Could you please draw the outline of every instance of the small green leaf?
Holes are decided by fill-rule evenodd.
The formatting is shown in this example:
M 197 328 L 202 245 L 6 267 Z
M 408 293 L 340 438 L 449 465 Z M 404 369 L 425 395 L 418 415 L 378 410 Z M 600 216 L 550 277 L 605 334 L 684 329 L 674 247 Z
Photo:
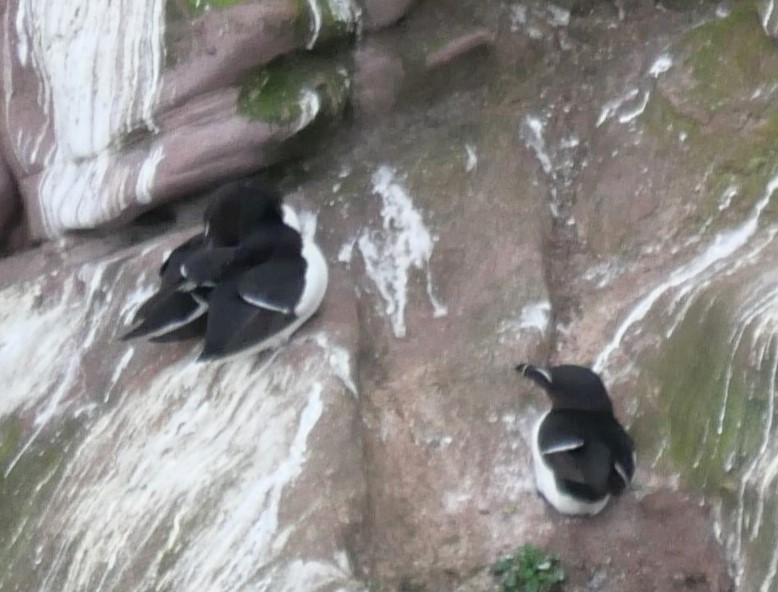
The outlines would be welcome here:
M 517 579 L 517 575 L 515 571 L 508 572 L 503 580 L 503 586 L 508 590 L 515 590 L 518 583 Z
M 499 575 L 507 571 L 511 566 L 512 560 L 511 562 L 512 557 L 504 557 L 496 562 L 492 567 L 492 571 L 495 575 Z

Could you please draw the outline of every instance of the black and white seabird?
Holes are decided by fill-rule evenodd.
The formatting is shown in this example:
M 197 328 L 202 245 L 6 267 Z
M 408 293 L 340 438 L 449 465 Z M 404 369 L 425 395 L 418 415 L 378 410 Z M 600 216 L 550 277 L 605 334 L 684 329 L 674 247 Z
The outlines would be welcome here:
M 198 324 L 193 322 L 202 317 L 207 309 L 208 289 L 188 285 L 182 271 L 183 264 L 189 256 L 202 250 L 206 241 L 205 236 L 201 233 L 192 237 L 174 249 L 163 262 L 159 270 L 161 281 L 161 287 L 139 307 L 134 316 L 131 330 L 121 337 L 125 340 L 145 336 L 152 340 L 167 341 L 187 338 L 192 331 L 190 326 L 197 328 Z
M 621 494 L 631 482 L 635 468 L 634 443 L 614 416 L 612 403 L 600 377 L 588 368 L 575 365 L 563 365 L 546 368 L 520 363 L 515 369 L 543 388 L 551 400 L 552 408 L 537 421 L 532 436 L 532 454 L 537 488 L 544 498 L 561 513 L 571 515 L 595 515 L 603 509 L 611 497 Z
M 283 224 L 255 233 L 246 240 L 249 252 L 262 252 L 261 262 L 254 260 L 249 268 L 226 278 L 215 287 L 209 298 L 209 310 L 204 348 L 199 360 L 215 359 L 240 352 L 253 353 L 281 345 L 306 321 L 316 312 L 322 302 L 328 282 L 328 270 L 325 258 L 311 236 L 302 233 L 296 214 L 289 206 L 283 205 Z
M 302 235 L 298 218 L 293 209 L 284 203 L 279 193 L 255 179 L 231 182 L 217 190 L 204 215 L 204 232 L 190 239 L 175 249 L 161 267 L 162 285 L 139 309 L 135 316 L 132 329 L 123 339 L 146 336 L 160 342 L 205 335 L 205 344 L 200 360 L 211 360 L 239 352 L 255 352 L 277 346 L 287 340 L 320 306 L 327 286 L 328 274 L 326 262 L 312 235 Z
M 216 189 L 204 213 L 204 233 L 210 247 L 234 247 L 256 232 L 258 228 L 278 225 L 284 221 L 284 217 L 292 209 L 283 207 L 281 193 L 275 188 L 255 177 L 228 182 Z

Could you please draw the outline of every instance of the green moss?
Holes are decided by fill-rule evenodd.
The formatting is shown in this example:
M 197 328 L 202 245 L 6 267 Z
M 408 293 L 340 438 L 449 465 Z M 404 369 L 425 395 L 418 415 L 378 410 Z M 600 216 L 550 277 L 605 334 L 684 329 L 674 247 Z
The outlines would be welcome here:
M 238 101 L 238 109 L 241 114 L 251 119 L 284 125 L 297 120 L 302 116 L 303 104 L 302 100 L 306 92 L 316 92 L 320 102 L 319 114 L 334 116 L 341 112 L 347 100 L 350 86 L 350 78 L 342 60 L 296 54 L 279 59 L 248 74 L 242 82 Z
M 659 406 L 668 439 L 666 451 L 673 463 L 697 486 L 726 496 L 732 492 L 732 472 L 739 469 L 743 459 L 753 458 L 761 443 L 761 428 L 767 407 L 766 397 L 770 392 L 768 371 L 764 369 L 740 370 L 749 367 L 746 353 L 741 351 L 732 352 L 729 303 L 718 300 L 712 303 L 701 298 L 688 312 L 683 322 L 665 343 L 656 362 L 655 375 L 661 377 Z M 742 342 L 747 343 L 751 337 L 745 333 Z
M 778 54 L 773 43 L 762 31 L 755 5 L 749 2 L 737 3 L 728 17 L 721 19 L 715 19 L 689 32 L 684 39 L 684 48 L 687 56 L 684 65 L 690 68 L 694 79 L 692 97 L 698 105 L 713 113 L 734 100 L 749 97 L 757 87 L 765 81 L 775 80 L 778 73 Z
M 647 130 L 653 135 L 664 140 L 668 143 L 678 143 L 680 135 L 684 135 L 687 141 L 694 142 L 701 132 L 699 122 L 693 118 L 682 114 L 675 110 L 668 100 L 659 93 L 652 93 L 646 108 L 641 116 L 641 120 Z
M 245 0 L 187 0 L 188 7 L 193 14 L 200 14 L 206 10 L 211 9 L 221 9 L 247 1 Z
M 13 415 L 0 419 L 0 567 L 0 589 L 28 589 L 35 586 L 28 585 L 37 578 L 36 567 L 31 558 L 35 556 L 33 545 L 34 519 L 41 512 L 54 489 L 69 443 L 74 437 L 79 424 L 67 421 L 56 434 L 46 435 L 42 432 L 34 442 L 28 443 L 29 435 L 20 417 Z M 29 447 L 18 457 L 25 445 Z
M 319 33 L 319 39 L 322 41 L 344 37 L 352 34 L 355 30 L 356 24 L 355 20 L 342 20 L 332 7 L 332 2 L 325 0 L 317 0 L 321 12 L 322 18 L 321 29 Z
M 751 122 L 748 126 L 735 130 L 725 126 L 706 126 L 691 116 L 680 112 L 660 93 L 653 93 L 641 120 L 646 130 L 657 142 L 661 150 L 667 152 L 674 151 L 678 153 L 679 170 L 694 171 L 703 178 L 703 191 L 700 197 L 695 198 L 695 211 L 689 224 L 680 229 L 686 233 L 695 224 L 711 233 L 742 218 L 742 214 L 751 208 L 763 194 L 766 182 L 774 172 L 774 166 L 778 161 L 778 107 L 771 107 L 762 114 L 752 115 Z M 719 208 L 721 197 L 728 188 L 733 186 L 737 188 L 738 194 L 730 208 L 722 213 Z M 767 211 L 768 218 L 773 212 Z
M 550 592 L 558 588 L 560 583 L 564 581 L 566 577 L 565 572 L 558 557 L 549 553 L 545 553 L 533 545 L 525 544 L 512 553 L 501 558 L 492 567 L 492 573 L 499 581 L 498 591 L 503 592 Z

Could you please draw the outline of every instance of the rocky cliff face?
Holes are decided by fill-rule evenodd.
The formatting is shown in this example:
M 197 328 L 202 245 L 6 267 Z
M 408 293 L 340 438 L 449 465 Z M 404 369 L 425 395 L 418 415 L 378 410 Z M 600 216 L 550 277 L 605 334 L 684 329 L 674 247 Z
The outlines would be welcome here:
M 370 62 L 354 59 L 352 38 L 358 31 L 365 36 L 398 20 L 410 7 L 408 0 L 360 4 L 352 0 L 280 0 L 257 2 L 212 2 L 193 0 L 113 2 L 98 6 L 84 0 L 52 9 L 48 3 L 33 0 L 7 3 L 3 11 L 4 103 L 3 153 L 25 203 L 27 229 L 32 239 L 59 237 L 63 232 L 125 222 L 153 206 L 200 189 L 217 180 L 274 164 L 288 157 L 287 141 L 340 116 L 350 96 L 372 92 L 354 82 L 370 72 Z M 10 224 L 12 195 L 3 186 L 1 227 Z
M 67 238 L 0 260 L 0 471 L 0 590 L 406 590 L 484 592 L 494 587 L 486 568 L 500 553 L 528 541 L 559 552 L 570 574 L 566 589 L 630 592 L 649 590 L 771 590 L 776 586 L 774 397 L 778 363 L 775 334 L 776 148 L 778 50 L 760 29 L 769 19 L 751 3 L 695 6 L 685 11 L 658 10 L 653 3 L 593 4 L 586 15 L 544 2 L 423 2 L 398 26 L 373 34 L 411 8 L 409 3 L 226 2 L 110 3 L 122 20 L 90 3 L 49 10 L 31 0 L 6 5 L 3 24 L 5 120 L 6 212 L 18 207 L 17 184 L 34 237 L 125 220 L 148 208 L 226 176 L 303 154 L 280 171 L 291 202 L 307 213 L 333 271 L 323 311 L 279 352 L 209 365 L 195 365 L 195 345 L 121 344 L 115 339 L 153 284 L 162 254 L 193 231 L 203 200 L 180 202 L 174 227 L 134 225 Z M 594 520 L 568 520 L 552 514 L 533 492 L 528 437 L 546 402 L 511 370 L 520 360 L 592 363 L 602 372 L 639 449 L 636 486 Z M 73 47 L 44 42 L 43 32 L 82 40 Z M 342 44 L 359 21 L 365 31 L 356 45 Z M 110 53 L 102 50 L 106 37 L 123 39 Z

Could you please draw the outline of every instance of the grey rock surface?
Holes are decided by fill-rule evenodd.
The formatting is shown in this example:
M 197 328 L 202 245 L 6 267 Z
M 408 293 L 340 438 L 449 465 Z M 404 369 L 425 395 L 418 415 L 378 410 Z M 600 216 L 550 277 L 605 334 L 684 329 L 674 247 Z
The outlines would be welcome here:
M 501 553 L 531 541 L 561 554 L 572 590 L 769 590 L 774 584 L 775 472 L 775 273 L 775 148 L 777 49 L 762 33 L 755 6 L 737 4 L 726 14 L 712 6 L 671 13 L 646 2 L 628 8 L 624 20 L 612 6 L 598 3 L 584 19 L 541 3 L 421 2 L 402 25 L 365 39 L 354 52 L 356 88 L 354 116 L 325 135 L 327 147 L 282 170 L 290 200 L 313 216 L 332 271 L 331 287 L 321 313 L 274 356 L 197 367 L 193 343 L 172 347 L 114 342 L 134 308 L 153 286 L 162 253 L 192 230 L 204 203 L 179 204 L 176 227 L 129 227 L 67 238 L 0 261 L 0 372 L 7 389 L 0 401 L 0 468 L 3 472 L 0 587 L 23 590 L 122 590 L 138 588 L 233 590 L 492 590 L 487 568 Z M 568 520 L 553 514 L 533 491 L 528 438 L 546 401 L 511 370 L 520 360 L 593 363 L 603 375 L 639 450 L 636 486 L 595 520 Z M 241 93 L 235 88 L 188 99 L 196 111 L 175 104 L 156 122 L 182 155 L 158 166 L 183 188 L 200 169 L 236 172 L 207 141 L 210 122 L 232 133 L 243 150 L 269 129 L 228 115 Z M 187 140 L 197 139 L 202 160 L 187 170 Z

